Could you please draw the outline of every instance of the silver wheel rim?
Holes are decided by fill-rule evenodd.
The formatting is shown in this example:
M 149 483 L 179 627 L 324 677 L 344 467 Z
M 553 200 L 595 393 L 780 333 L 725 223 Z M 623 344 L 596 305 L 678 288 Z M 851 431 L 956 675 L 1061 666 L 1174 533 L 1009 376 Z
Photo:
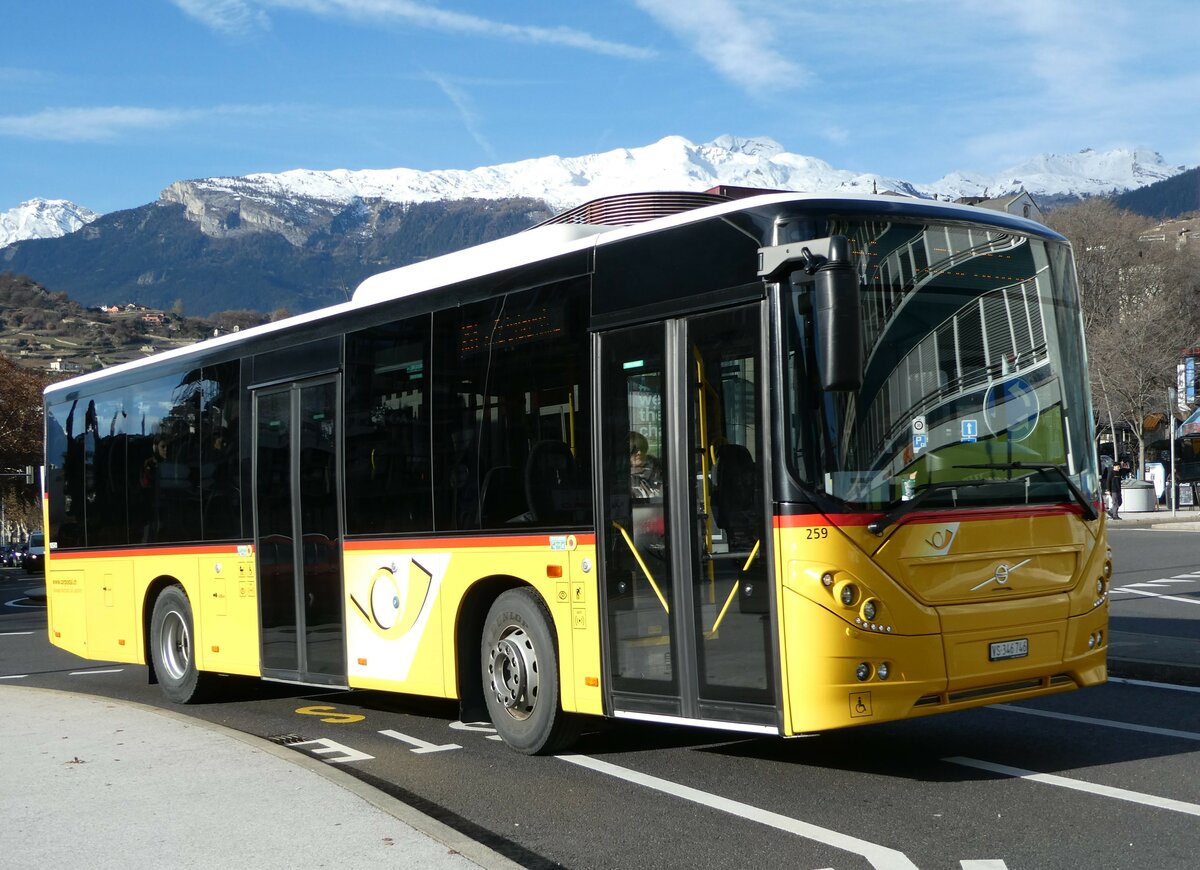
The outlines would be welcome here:
M 164 667 L 173 680 L 181 680 L 187 672 L 190 661 L 190 636 L 186 621 L 178 611 L 172 610 L 164 616 L 160 637 L 159 652 Z
M 528 634 L 518 625 L 509 625 L 501 633 L 500 637 L 490 650 L 488 667 L 491 689 L 498 702 L 514 719 L 525 720 L 531 715 L 536 705 L 539 686 L 539 675 L 536 651 Z

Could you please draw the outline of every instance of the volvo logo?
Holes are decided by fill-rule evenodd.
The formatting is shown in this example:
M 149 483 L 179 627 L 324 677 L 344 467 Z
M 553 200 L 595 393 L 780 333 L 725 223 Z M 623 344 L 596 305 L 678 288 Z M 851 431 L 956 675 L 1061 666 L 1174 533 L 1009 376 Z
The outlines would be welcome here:
M 1010 578 L 1011 574 L 1030 562 L 1032 558 L 1028 558 L 1012 566 L 1003 563 L 997 567 L 993 576 L 973 587 L 970 591 L 978 591 L 994 581 L 999 586 L 1005 586 Z

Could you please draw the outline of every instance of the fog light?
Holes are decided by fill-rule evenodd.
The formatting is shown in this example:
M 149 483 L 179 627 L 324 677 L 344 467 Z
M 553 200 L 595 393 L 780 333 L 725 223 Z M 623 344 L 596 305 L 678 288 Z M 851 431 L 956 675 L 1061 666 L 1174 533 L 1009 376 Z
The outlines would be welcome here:
M 856 587 L 852 584 L 848 583 L 841 588 L 840 595 L 840 599 L 843 604 L 848 607 L 853 605 L 856 601 L 858 597 L 858 593 Z
M 856 667 L 856 676 L 859 681 L 865 681 L 869 679 L 871 675 L 871 667 L 869 663 L 863 662 Z
M 862 612 L 864 617 L 867 621 L 871 621 L 875 619 L 877 614 L 877 605 L 875 600 L 868 599 L 863 605 Z
M 1106 579 L 1111 577 L 1113 572 L 1113 567 L 1111 559 L 1105 561 L 1103 570 L 1103 574 Z
M 834 581 L 833 573 L 826 572 L 822 575 L 821 580 L 824 586 L 828 588 L 832 586 Z
M 1088 650 L 1094 649 L 1096 645 L 1096 637 L 1094 634 L 1090 634 L 1088 640 Z
M 1098 631 L 1096 634 L 1097 642 L 1097 646 L 1101 646 L 1103 643 L 1103 631 Z
M 880 680 L 887 680 L 890 674 L 890 669 L 887 662 L 882 662 L 877 669 L 877 675 Z

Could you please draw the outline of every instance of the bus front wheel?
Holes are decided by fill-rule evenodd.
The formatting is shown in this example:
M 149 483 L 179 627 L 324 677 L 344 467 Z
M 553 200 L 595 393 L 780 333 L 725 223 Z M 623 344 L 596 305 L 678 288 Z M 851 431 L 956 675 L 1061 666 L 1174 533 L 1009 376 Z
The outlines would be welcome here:
M 559 704 L 559 667 L 552 631 L 552 619 L 544 604 L 532 589 L 522 588 L 505 591 L 494 602 L 485 621 L 481 646 L 484 695 L 491 720 L 498 733 L 509 746 L 527 755 L 547 754 L 566 748 L 578 735 L 574 718 L 563 712 Z
M 156 599 L 152 615 L 150 652 L 157 679 L 164 695 L 173 702 L 183 704 L 200 700 L 204 686 L 203 676 L 198 670 L 195 663 L 194 626 L 190 601 L 181 586 L 173 585 L 164 589 Z

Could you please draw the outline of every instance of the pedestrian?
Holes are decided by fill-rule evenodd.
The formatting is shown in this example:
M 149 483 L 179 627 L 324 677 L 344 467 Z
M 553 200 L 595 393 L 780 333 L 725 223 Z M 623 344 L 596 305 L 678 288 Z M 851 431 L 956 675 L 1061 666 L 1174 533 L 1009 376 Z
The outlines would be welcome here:
M 1122 503 L 1121 487 L 1122 469 L 1119 461 L 1115 461 L 1105 470 L 1103 483 L 1110 517 L 1114 520 L 1120 520 L 1119 509 Z

